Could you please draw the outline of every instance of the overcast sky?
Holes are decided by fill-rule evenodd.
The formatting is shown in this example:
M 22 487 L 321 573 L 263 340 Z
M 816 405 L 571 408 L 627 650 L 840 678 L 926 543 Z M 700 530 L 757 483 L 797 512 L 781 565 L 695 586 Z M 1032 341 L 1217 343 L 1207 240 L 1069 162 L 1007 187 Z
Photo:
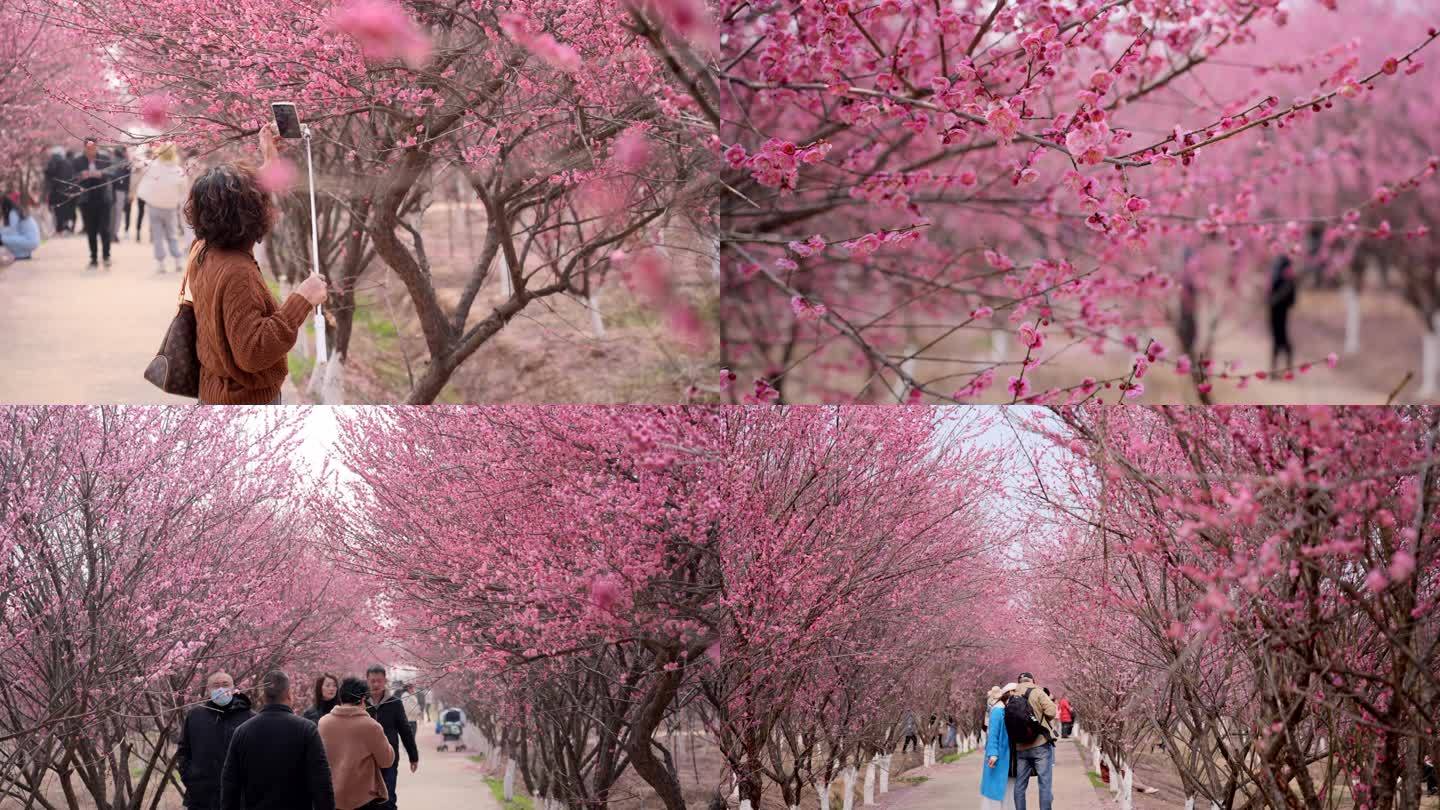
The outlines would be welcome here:
M 1037 440 L 1026 433 L 1023 423 L 1037 415 L 1044 417 L 1049 412 L 1032 406 L 947 406 L 943 409 L 952 414 L 959 420 L 984 410 L 994 417 L 977 438 L 985 444 L 1012 448 L 1014 453 L 1018 443 L 1033 445 Z M 332 474 L 347 475 L 331 455 L 338 440 L 339 420 L 345 416 L 341 411 L 353 412 L 357 406 L 332 407 L 315 406 L 308 408 L 302 432 L 302 452 L 311 462 L 317 474 L 328 461 Z M 1013 477 L 1006 476 L 1018 484 L 1027 481 L 1032 472 L 1028 465 L 1017 454 Z

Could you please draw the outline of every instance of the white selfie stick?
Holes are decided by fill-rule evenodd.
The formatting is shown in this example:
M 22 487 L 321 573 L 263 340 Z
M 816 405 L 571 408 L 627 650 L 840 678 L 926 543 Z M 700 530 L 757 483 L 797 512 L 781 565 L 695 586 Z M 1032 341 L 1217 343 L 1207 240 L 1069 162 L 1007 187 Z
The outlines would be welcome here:
M 315 197 L 315 187 L 313 177 L 313 163 L 311 153 L 311 133 L 308 125 L 302 125 L 302 136 L 305 146 L 311 218 L 311 236 L 312 274 L 319 274 L 318 233 L 318 224 Z M 314 327 L 316 339 L 316 352 L 317 364 L 326 362 L 328 358 L 325 322 L 323 318 L 321 305 L 316 304 Z

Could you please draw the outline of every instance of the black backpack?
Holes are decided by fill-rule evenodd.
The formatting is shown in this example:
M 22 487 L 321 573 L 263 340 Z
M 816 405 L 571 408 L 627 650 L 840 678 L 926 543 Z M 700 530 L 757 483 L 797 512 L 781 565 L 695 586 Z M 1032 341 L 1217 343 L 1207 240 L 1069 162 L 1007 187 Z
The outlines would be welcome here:
M 1034 717 L 1028 698 L 1033 686 L 1020 695 L 1012 695 L 1007 701 L 1004 710 L 1004 722 L 1010 742 L 1017 744 L 1030 744 L 1044 732 L 1044 728 Z

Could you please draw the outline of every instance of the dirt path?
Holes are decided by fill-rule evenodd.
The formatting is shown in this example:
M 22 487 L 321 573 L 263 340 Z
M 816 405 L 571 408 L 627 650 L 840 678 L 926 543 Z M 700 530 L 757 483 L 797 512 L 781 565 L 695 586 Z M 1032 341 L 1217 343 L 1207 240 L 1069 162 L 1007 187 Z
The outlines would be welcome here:
M 482 766 L 470 760 L 477 746 L 472 743 L 471 750 L 466 752 L 440 752 L 435 749 L 440 742 L 432 723 L 428 728 L 421 726 L 417 731 L 417 743 L 420 754 L 419 770 L 413 774 L 409 772 L 408 762 L 402 752 L 396 792 L 398 810 L 501 810 L 485 780 Z
M 8 366 L 0 378 L 0 401 L 11 403 L 194 403 L 164 394 L 143 379 L 143 371 L 153 356 L 174 313 L 179 281 L 174 272 L 156 276 L 150 244 L 128 240 L 113 246 L 111 270 L 87 271 L 88 249 L 84 235 L 51 237 L 42 244 L 33 260 L 17 262 L 0 271 L 0 354 Z
M 876 803 L 884 810 L 971 810 L 980 806 L 979 786 L 984 748 L 963 756 L 955 762 L 911 770 L 898 777 L 896 786 Z M 1053 810 L 1100 810 L 1105 806 L 1099 793 L 1091 784 L 1077 745 L 1070 740 L 1057 743 L 1053 787 Z M 1038 785 L 1033 779 L 1027 795 L 1027 810 L 1039 810 Z

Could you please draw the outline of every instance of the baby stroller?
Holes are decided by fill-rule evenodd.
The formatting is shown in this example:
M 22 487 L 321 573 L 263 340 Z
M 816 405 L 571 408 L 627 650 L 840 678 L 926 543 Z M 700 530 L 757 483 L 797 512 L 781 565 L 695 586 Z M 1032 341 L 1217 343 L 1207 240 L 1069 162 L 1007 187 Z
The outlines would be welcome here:
M 463 731 L 465 723 L 465 718 L 463 710 L 456 708 L 450 708 L 441 712 L 437 725 L 437 732 L 442 736 L 442 743 L 437 747 L 437 751 L 449 751 L 451 742 L 455 743 L 454 751 L 466 751 L 466 746 L 463 740 Z

